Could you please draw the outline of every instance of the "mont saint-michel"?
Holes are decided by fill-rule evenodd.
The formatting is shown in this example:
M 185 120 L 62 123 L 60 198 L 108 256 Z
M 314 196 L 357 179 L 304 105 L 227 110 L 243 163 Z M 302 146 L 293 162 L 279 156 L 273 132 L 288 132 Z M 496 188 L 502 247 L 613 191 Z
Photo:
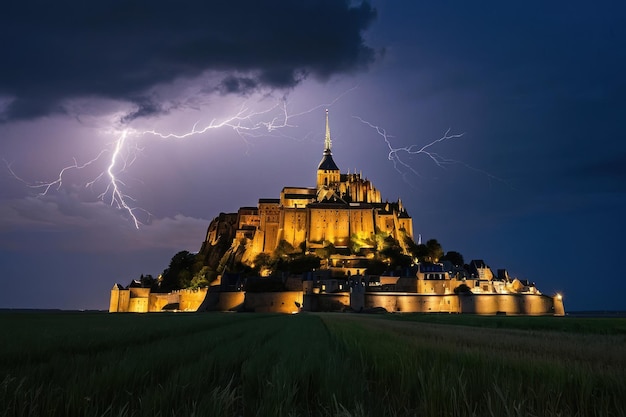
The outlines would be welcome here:
M 260 198 L 256 206 L 242 207 L 235 213 L 220 213 L 209 225 L 205 239 L 198 253 L 181 252 L 173 257 L 170 266 L 157 278 L 143 276 L 126 286 L 115 284 L 111 292 L 109 312 L 206 311 L 243 311 L 296 313 L 302 311 L 367 311 L 528 315 L 564 315 L 564 307 L 561 295 L 543 295 L 534 283 L 511 277 L 505 269 L 492 270 L 482 259 L 476 259 L 466 263 L 459 252 L 445 252 L 434 238 L 422 244 L 420 236 L 415 240 L 412 217 L 401 201 L 383 201 L 380 191 L 360 172 L 342 172 L 333 158 L 328 111 L 326 111 L 325 136 L 322 158 L 317 167 L 315 187 L 284 186 L 278 198 Z

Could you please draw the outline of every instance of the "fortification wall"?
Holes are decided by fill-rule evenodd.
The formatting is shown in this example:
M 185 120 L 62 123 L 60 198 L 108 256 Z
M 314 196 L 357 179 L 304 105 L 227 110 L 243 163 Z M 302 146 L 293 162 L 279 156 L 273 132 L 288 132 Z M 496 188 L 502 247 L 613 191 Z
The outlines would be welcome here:
M 243 308 L 246 293 L 242 291 L 237 292 L 223 292 L 219 293 L 219 297 L 218 302 L 216 306 L 216 310 L 221 311 L 237 311 Z
M 175 291 L 179 296 L 179 310 L 184 311 L 197 311 L 199 307 L 205 299 L 208 289 L 209 288 L 201 288 L 192 290 L 188 289 Z
M 198 311 L 238 311 L 242 310 L 245 296 L 245 293 L 241 291 L 224 292 L 220 292 L 217 290 L 209 290 L 206 294 L 205 300 L 202 303 L 198 308 Z
M 564 306 L 562 298 L 562 296 L 557 294 L 553 299 L 554 311 L 554 315 L 559 316 L 564 316 L 565 314 Z
M 119 297 L 119 312 L 128 312 L 129 310 L 130 291 L 128 290 L 120 290 Z
M 302 308 L 305 311 L 317 311 L 334 312 L 343 311 L 351 306 L 350 293 L 346 292 L 342 292 L 340 293 L 332 293 L 304 294 Z
M 149 299 L 145 297 L 130 297 L 128 307 L 128 312 L 140 313 L 144 313 L 148 312 L 148 303 Z
M 459 313 L 459 303 L 458 296 L 454 294 L 447 295 L 431 294 L 400 293 L 394 292 L 385 292 L 375 293 L 371 292 L 364 294 L 364 301 L 363 308 L 366 309 L 378 308 L 382 307 L 389 312 L 421 312 L 425 313 L 440 312 Z
M 562 298 L 535 294 L 423 294 L 400 292 L 364 292 L 359 288 L 353 288 L 353 293 L 339 293 L 305 294 L 301 291 L 269 292 L 236 292 L 208 293 L 206 288 L 198 290 L 182 290 L 167 294 L 152 293 L 146 288 L 111 290 L 110 312 L 133 312 L 137 313 L 162 311 L 165 305 L 177 303 L 179 311 L 197 311 L 202 304 L 204 310 L 217 311 L 241 311 L 294 313 L 301 310 L 308 311 L 342 311 L 348 307 L 358 311 L 381 307 L 390 312 L 406 312 L 437 313 L 441 312 L 489 315 L 501 314 L 512 315 L 554 315 L 561 316 L 565 314 Z
M 164 307 L 170 304 L 178 304 L 177 310 L 188 311 L 197 311 L 199 307 L 205 299 L 207 292 L 207 288 L 192 290 L 181 290 L 170 293 L 151 293 L 150 288 L 132 288 L 128 289 L 112 289 L 109 312 L 134 312 L 138 313 L 163 311 Z
M 560 302 L 560 310 L 555 308 L 554 297 L 544 295 L 530 294 L 464 294 L 459 296 L 460 306 L 460 312 L 464 313 L 488 315 L 498 314 L 517 315 L 550 315 L 552 314 L 561 315 L 565 313 Z
M 119 306 L 120 290 L 121 289 L 117 288 L 117 283 L 111 291 L 110 300 L 109 312 L 118 312 L 119 310 Z
M 302 306 L 303 300 L 303 291 L 289 291 L 287 292 L 249 292 L 245 293 L 244 306 L 245 311 L 261 312 L 270 312 L 291 313 L 298 312 L 300 309 L 298 305 Z
M 169 293 L 151 293 L 149 297 L 149 312 L 157 312 L 162 311 L 165 306 L 169 304 L 174 304 L 179 302 L 179 298 L 177 294 Z

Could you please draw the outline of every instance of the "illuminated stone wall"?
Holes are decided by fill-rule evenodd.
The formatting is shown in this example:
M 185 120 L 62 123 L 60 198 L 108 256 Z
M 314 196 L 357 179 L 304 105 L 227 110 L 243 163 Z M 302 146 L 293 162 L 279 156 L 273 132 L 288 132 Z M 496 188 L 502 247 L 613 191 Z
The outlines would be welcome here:
M 362 238 L 368 238 L 375 232 L 375 228 L 373 210 L 371 207 L 364 206 L 350 207 L 350 235 L 355 234 Z
M 120 295 L 121 291 L 124 291 L 120 288 L 119 284 L 115 284 L 111 290 L 109 312 L 120 312 Z
M 302 306 L 303 300 L 303 295 L 302 291 L 287 291 L 283 292 L 248 292 L 245 294 L 244 307 L 245 311 L 262 312 L 295 313 L 300 311 L 300 307 L 298 305 Z
M 173 304 L 178 303 L 179 299 L 178 294 L 172 293 L 151 293 L 149 299 L 149 312 L 157 312 L 162 311 L 165 306 Z
M 281 220 L 282 234 L 281 238 L 290 243 L 295 249 L 303 242 L 305 242 L 307 237 L 307 232 L 308 214 L 306 208 L 283 208 L 281 211 Z
M 443 294 L 450 293 L 454 290 L 451 287 L 451 280 L 423 280 L 419 279 L 421 280 L 417 280 L 417 292 L 425 294 Z
M 128 308 L 128 312 L 144 313 L 149 311 L 149 300 L 150 288 L 130 288 L 129 290 L 130 296 Z
M 350 210 L 335 207 L 331 208 L 315 208 L 309 208 L 309 241 L 316 242 L 330 241 L 336 246 L 348 246 L 350 238 Z
M 395 239 L 396 237 L 395 229 L 396 230 L 394 217 L 393 214 L 388 213 L 376 212 L 375 217 L 376 227 L 382 232 L 392 235 Z
M 349 293 L 345 292 L 343 293 L 324 293 L 316 295 L 317 299 L 317 305 L 318 311 L 327 311 L 334 312 L 343 311 L 348 308 L 350 308 L 350 297 Z
M 280 214 L 279 200 L 271 201 L 259 200 L 259 210 L 260 224 L 259 228 L 263 233 L 264 240 L 262 252 L 271 253 L 277 247 L 278 241 Z
M 204 306 L 208 311 L 240 311 L 243 307 L 244 311 L 264 312 L 295 313 L 301 310 L 310 311 L 343 311 L 349 307 L 356 311 L 383 308 L 388 312 L 457 313 L 488 315 L 504 314 L 509 315 L 554 315 L 561 316 L 565 314 L 562 298 L 536 294 L 424 294 L 401 292 L 364 292 L 363 287 L 353 288 L 352 293 L 345 292 L 335 293 L 317 293 L 308 290 L 306 295 L 301 291 L 267 292 L 241 292 L 207 293 L 207 289 L 191 290 L 180 290 L 169 294 L 151 293 L 148 288 L 115 289 L 111 293 L 109 312 L 131 312 L 138 313 L 162 311 L 166 305 L 178 304 L 177 311 L 197 311 L 208 296 L 213 298 L 211 305 Z
M 245 292 L 220 292 L 219 297 L 218 303 L 216 306 L 216 311 L 233 311 L 241 309 L 244 303 L 245 296 Z
M 237 224 L 237 228 L 240 229 L 245 226 L 249 226 L 258 227 L 260 224 L 260 220 L 257 207 L 242 207 L 238 209 L 237 217 L 238 215 Z
M 398 218 L 399 228 L 403 229 L 410 238 L 413 239 L 413 223 L 412 218 L 408 217 Z
M 189 289 L 180 290 L 170 293 L 151 293 L 150 288 L 140 288 L 118 289 L 114 288 L 111 292 L 109 312 L 127 312 L 142 313 L 163 311 L 163 308 L 168 305 L 178 304 L 176 310 L 185 311 L 196 311 L 205 299 L 208 288 L 196 289 L 193 290 Z
M 339 183 L 340 181 L 340 170 L 317 170 L 317 188 L 319 189 L 326 186 L 331 187 Z
M 287 208 L 303 208 L 308 204 L 316 200 L 317 193 L 317 189 L 313 188 L 303 187 L 284 187 L 280 195 L 280 206 Z
M 563 303 L 561 299 L 544 295 L 528 294 L 485 294 L 463 295 L 450 294 L 446 295 L 431 294 L 391 293 L 382 292 L 378 293 L 364 293 L 364 309 L 381 307 L 390 312 L 421 312 L 426 313 L 439 312 L 462 313 L 486 315 L 504 314 L 509 315 L 564 315 Z
M 382 307 L 389 312 L 421 312 L 425 313 L 438 312 L 442 312 L 459 313 L 459 304 L 458 297 L 454 294 L 449 295 L 401 293 L 385 292 L 370 293 L 364 294 L 364 309 L 370 309 Z
M 197 311 L 199 307 L 205 299 L 207 292 L 208 288 L 201 288 L 199 289 L 191 290 L 189 289 L 179 290 L 176 292 L 179 297 L 179 311 Z
M 220 213 L 220 215 L 213 220 L 208 227 L 206 236 L 205 240 L 205 244 L 215 245 L 218 241 L 218 237 L 221 235 L 226 235 L 232 233 L 232 229 L 233 230 L 237 228 L 237 220 L 238 216 L 237 213 Z
M 548 314 L 563 315 L 564 311 L 562 301 L 558 300 L 550 296 L 535 294 L 464 294 L 459 296 L 460 302 L 460 312 L 464 313 L 488 315 L 498 314 L 517 315 L 544 315 Z

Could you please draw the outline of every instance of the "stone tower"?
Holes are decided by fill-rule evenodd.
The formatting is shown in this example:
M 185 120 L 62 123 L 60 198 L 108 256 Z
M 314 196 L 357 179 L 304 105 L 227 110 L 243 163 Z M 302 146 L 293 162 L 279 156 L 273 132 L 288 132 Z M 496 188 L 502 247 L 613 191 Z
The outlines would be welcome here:
M 322 159 L 318 167 L 317 174 L 317 189 L 319 190 L 325 188 L 331 188 L 340 182 L 340 171 L 332 157 L 331 146 L 332 146 L 330 134 L 328 110 L 326 110 L 326 120 L 325 143 L 325 147 Z

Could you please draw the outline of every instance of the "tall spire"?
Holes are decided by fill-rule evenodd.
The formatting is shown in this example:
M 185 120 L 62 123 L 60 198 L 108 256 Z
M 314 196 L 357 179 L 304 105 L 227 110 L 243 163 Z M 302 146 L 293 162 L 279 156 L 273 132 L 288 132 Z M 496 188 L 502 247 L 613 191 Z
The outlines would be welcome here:
M 327 108 L 326 111 L 326 121 L 325 142 L 325 151 L 329 151 L 330 152 L 332 144 L 330 135 L 329 120 L 329 112 Z
M 339 169 L 333 160 L 332 156 L 331 147 L 332 145 L 330 135 L 329 120 L 328 113 L 328 109 L 326 109 L 326 123 L 325 142 L 325 146 L 322 160 L 318 166 L 318 170 L 327 171 L 339 171 Z M 333 183 L 339 181 L 339 177 L 335 178 L 337 179 L 333 179 Z

